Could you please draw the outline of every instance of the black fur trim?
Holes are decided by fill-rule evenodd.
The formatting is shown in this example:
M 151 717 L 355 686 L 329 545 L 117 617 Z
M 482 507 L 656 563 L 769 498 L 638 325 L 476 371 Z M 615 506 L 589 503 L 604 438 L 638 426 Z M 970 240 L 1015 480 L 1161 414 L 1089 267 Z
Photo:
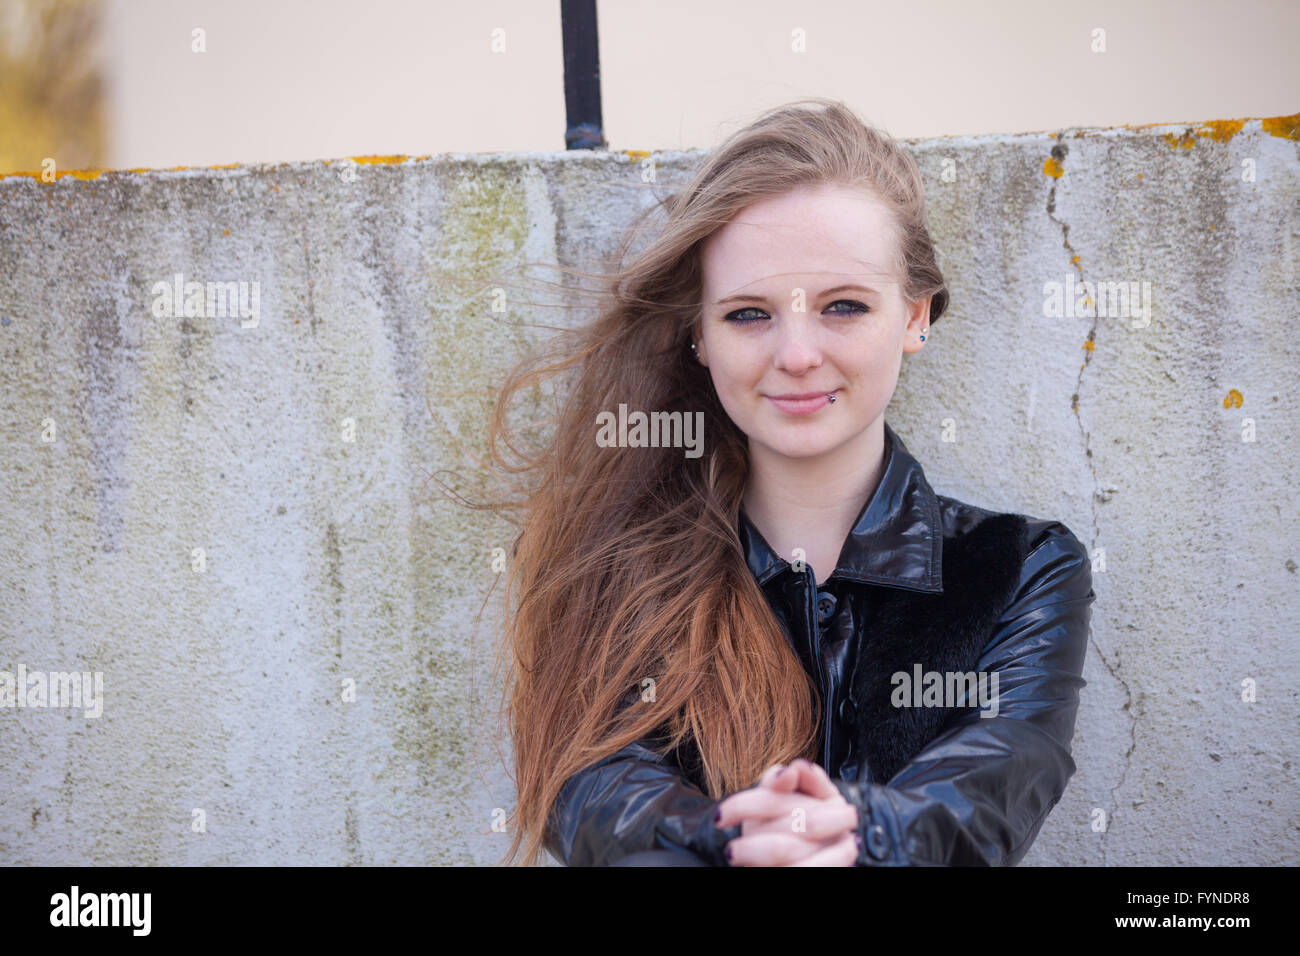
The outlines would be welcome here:
M 1027 550 L 1027 524 L 1023 515 L 999 514 L 987 518 L 966 533 L 943 540 L 943 593 L 936 594 L 879 586 L 873 589 L 872 616 L 860 637 L 856 665 L 846 685 L 857 712 L 855 750 L 862 780 L 886 783 L 952 720 L 971 711 L 967 708 L 925 707 L 894 707 L 890 701 L 895 689 L 890 676 L 901 670 L 911 675 L 917 662 L 925 672 L 971 672 L 991 638 L 998 619 L 1014 596 Z

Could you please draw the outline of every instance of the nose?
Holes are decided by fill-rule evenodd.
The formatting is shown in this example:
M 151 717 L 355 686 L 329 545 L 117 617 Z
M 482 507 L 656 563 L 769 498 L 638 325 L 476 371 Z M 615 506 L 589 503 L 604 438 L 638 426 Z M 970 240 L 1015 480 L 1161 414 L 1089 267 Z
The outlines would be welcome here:
M 776 367 L 794 376 L 798 376 L 822 363 L 822 347 L 818 339 L 818 331 L 815 323 L 809 319 L 806 313 L 793 313 L 781 322 L 773 360 Z

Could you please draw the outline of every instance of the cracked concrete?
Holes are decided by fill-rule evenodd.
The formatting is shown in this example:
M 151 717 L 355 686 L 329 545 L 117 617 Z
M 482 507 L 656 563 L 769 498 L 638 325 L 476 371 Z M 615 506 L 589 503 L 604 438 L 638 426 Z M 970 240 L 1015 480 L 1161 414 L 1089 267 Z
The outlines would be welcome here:
M 491 824 L 514 797 L 491 731 L 493 614 L 474 624 L 509 529 L 442 499 L 428 486 L 446 468 L 468 478 L 471 500 L 488 494 L 471 462 L 502 370 L 550 324 L 577 321 L 517 270 L 528 261 L 594 267 L 656 187 L 642 180 L 644 153 L 404 156 L 218 169 L 68 173 L 49 185 L 27 176 L 0 177 L 0 470 L 6 485 L 0 541 L 0 667 L 104 672 L 104 716 L 0 708 L 0 857 L 24 864 L 495 863 L 508 839 Z M 1095 555 L 1093 629 L 1073 752 L 1078 771 L 1024 864 L 1300 863 L 1295 744 L 1297 701 L 1297 339 L 1289 321 L 1300 290 L 1300 163 L 1294 118 L 914 141 L 953 303 L 919 354 L 907 357 L 889 418 L 941 494 L 1064 522 Z M 261 322 L 245 329 L 236 318 L 155 318 L 150 287 L 179 273 L 201 280 L 260 281 Z M 1099 310 L 1118 284 L 1150 283 L 1151 321 Z M 702 153 L 652 153 L 660 192 L 685 178 Z M 1082 290 L 1066 315 L 1051 315 L 1052 286 Z
M 1089 434 L 1080 411 L 1079 400 L 1083 379 L 1094 353 L 1100 310 L 1095 310 L 1084 340 L 1084 357 L 1077 374 L 1071 405 L 1079 431 L 1080 439 L 1094 482 L 1094 493 L 1090 500 L 1090 522 L 1091 534 L 1089 550 L 1094 551 L 1101 536 L 1097 503 L 1108 499 L 1110 491 L 1101 488 L 1092 464 L 1092 451 Z M 1088 282 L 1081 264 L 1081 256 L 1077 254 L 1069 239 L 1070 226 L 1055 215 L 1057 190 L 1064 172 L 1069 149 L 1067 144 L 1059 142 L 1051 148 L 1045 173 L 1052 177 L 1046 204 L 1046 215 L 1061 228 L 1063 247 L 1069 255 L 1069 266 L 1075 270 L 1081 283 Z M 1131 758 L 1136 746 L 1136 721 L 1132 707 L 1132 693 L 1117 664 L 1110 662 L 1093 632 L 1089 642 L 1109 676 L 1124 689 L 1126 700 L 1121 709 L 1129 721 L 1129 744 L 1124 756 L 1123 768 L 1110 793 L 1108 816 L 1112 814 L 1129 768 Z M 1101 864 L 1107 864 L 1107 841 L 1101 841 Z

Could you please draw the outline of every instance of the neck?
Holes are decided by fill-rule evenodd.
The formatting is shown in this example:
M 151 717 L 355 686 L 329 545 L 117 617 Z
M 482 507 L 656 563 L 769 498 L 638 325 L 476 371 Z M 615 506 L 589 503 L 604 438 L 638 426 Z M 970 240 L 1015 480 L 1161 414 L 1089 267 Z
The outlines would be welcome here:
M 762 446 L 750 445 L 750 477 L 741 501 L 747 516 L 782 557 L 790 560 L 790 552 L 799 542 L 830 541 L 842 546 L 856 518 L 878 487 L 884 470 L 884 421 L 882 415 L 856 438 L 823 455 L 812 458 L 790 458 L 776 454 Z M 829 575 L 833 568 L 816 568 L 820 576 Z

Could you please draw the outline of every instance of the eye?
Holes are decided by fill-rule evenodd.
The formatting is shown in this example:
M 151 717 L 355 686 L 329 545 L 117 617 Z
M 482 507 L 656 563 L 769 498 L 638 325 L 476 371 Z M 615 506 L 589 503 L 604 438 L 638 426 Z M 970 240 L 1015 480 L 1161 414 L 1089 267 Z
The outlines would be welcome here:
M 838 300 L 830 305 L 834 306 L 842 304 L 850 306 L 850 309 L 838 311 L 833 314 L 848 315 L 854 315 L 864 313 L 870 311 L 868 307 L 861 303 L 853 300 Z
M 734 312 L 729 312 L 725 315 L 723 320 L 738 325 L 748 325 L 767 318 L 767 312 L 751 305 L 749 308 L 739 308 Z M 855 299 L 837 299 L 826 307 L 847 306 L 849 308 L 837 308 L 830 315 L 861 315 L 872 310 Z M 758 314 L 746 316 L 746 312 Z
M 759 320 L 758 316 L 753 316 L 745 318 L 736 318 L 747 313 L 757 313 L 761 316 L 767 315 L 762 310 L 755 307 L 749 307 L 729 313 L 723 320 L 736 324 L 745 325 Z

